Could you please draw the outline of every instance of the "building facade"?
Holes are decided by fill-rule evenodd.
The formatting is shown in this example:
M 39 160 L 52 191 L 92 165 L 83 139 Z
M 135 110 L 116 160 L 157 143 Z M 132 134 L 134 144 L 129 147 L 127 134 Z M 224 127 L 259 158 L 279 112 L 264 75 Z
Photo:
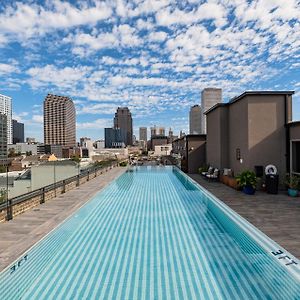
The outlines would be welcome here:
M 139 140 L 141 141 L 145 141 L 146 143 L 147 139 L 147 127 L 140 127 L 139 130 Z
M 216 88 L 205 88 L 201 93 L 201 133 L 206 135 L 207 131 L 207 125 L 205 112 L 215 105 L 222 102 L 222 89 Z
M 190 134 L 201 134 L 202 131 L 201 126 L 201 108 L 199 105 L 195 105 L 191 107 L 189 115 L 189 127 Z
M 115 112 L 114 123 L 114 129 L 121 129 L 120 133 L 124 135 L 123 139 L 126 146 L 129 145 L 133 145 L 133 129 L 132 118 L 130 110 L 126 107 L 118 107 L 116 114 Z
M 7 116 L 4 114 L 0 113 L 0 164 L 4 164 L 2 163 L 7 160 L 8 151 L 7 146 Z
M 151 135 L 151 139 L 153 137 L 160 136 L 164 136 L 166 135 L 165 128 L 166 127 L 156 127 L 154 124 L 154 126 L 150 128 Z
M 233 170 L 234 175 L 246 170 L 254 170 L 256 165 L 265 167 L 270 164 L 276 166 L 280 176 L 280 181 L 282 182 L 286 173 L 289 169 L 290 138 L 287 124 L 292 121 L 292 91 L 261 91 L 257 92 L 253 91 L 251 92 L 245 92 L 239 96 L 234 98 L 230 102 L 216 105 L 206 112 L 207 118 L 207 163 L 212 166 L 221 169 L 228 168 Z
M 125 146 L 125 137 L 126 133 L 123 129 L 119 128 L 105 128 L 105 148 L 124 148 Z
M 178 159 L 180 156 L 179 162 L 179 166 L 181 170 L 187 173 L 198 173 L 198 169 L 206 164 L 206 135 L 186 135 L 182 137 L 173 141 L 172 145 L 173 149 L 172 151 Z
M 4 95 L 0 94 L 0 113 L 6 115 L 7 119 L 7 142 L 8 144 L 12 144 L 13 142 L 13 137 L 12 118 L 12 98 Z
M 76 146 L 76 116 L 75 107 L 73 101 L 69 97 L 53 95 L 54 94 L 48 94 L 44 101 L 44 143 L 47 145 L 60 145 L 68 147 L 72 147 Z
M 290 173 L 294 174 L 295 175 L 300 175 L 300 121 L 296 121 L 298 122 L 292 122 L 288 124 L 289 129 L 290 145 L 290 153 L 289 157 L 290 167 Z
M 13 144 L 20 143 L 24 143 L 24 124 L 19 122 L 16 120 L 12 120 L 13 128 Z

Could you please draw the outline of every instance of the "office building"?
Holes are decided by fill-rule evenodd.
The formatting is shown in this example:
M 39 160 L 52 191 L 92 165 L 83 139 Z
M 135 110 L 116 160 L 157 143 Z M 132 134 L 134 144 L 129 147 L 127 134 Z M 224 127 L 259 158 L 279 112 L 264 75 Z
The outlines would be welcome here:
M 156 125 L 153 125 L 155 126 L 150 128 L 151 134 L 151 138 L 157 136 L 165 136 L 165 128 L 163 127 L 156 127 Z
M 105 128 L 105 148 L 123 148 L 125 147 L 125 143 L 126 133 L 123 129 L 119 128 Z
M 0 113 L 6 115 L 7 119 L 7 144 L 11 144 L 13 143 L 13 139 L 12 132 L 13 132 L 12 125 L 12 98 L 4 95 L 0 94 Z
M 215 105 L 222 102 L 222 89 L 216 88 L 206 88 L 202 91 L 201 96 L 201 132 L 202 134 L 206 134 L 207 130 L 206 117 L 205 112 L 211 108 Z
M 140 127 L 139 130 L 139 140 L 142 141 L 147 141 L 147 127 Z
M 7 116 L 4 114 L 0 113 L 0 163 L 3 164 L 7 159 L 7 120 Z
M 24 143 L 24 124 L 19 122 L 16 120 L 12 120 L 13 128 L 13 144 L 20 143 Z
M 199 105 L 195 105 L 191 107 L 189 115 L 189 127 L 190 134 L 201 134 L 201 108 Z
M 122 138 L 122 141 L 124 141 L 125 145 L 133 145 L 133 129 L 132 118 L 130 110 L 126 107 L 118 107 L 116 114 L 115 112 L 114 123 L 114 129 L 121 129 L 120 133 L 124 135 L 124 138 Z
M 70 147 L 74 147 L 76 144 L 76 116 L 75 107 L 73 101 L 69 97 L 53 95 L 54 94 L 48 94 L 44 101 L 44 141 L 45 145 L 60 145 Z

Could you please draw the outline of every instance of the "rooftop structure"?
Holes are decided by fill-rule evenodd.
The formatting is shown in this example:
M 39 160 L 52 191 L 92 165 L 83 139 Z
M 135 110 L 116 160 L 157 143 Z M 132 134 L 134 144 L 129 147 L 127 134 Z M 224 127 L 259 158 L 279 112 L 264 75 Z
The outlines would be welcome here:
M 232 169 L 236 174 L 246 169 L 254 170 L 254 166 L 266 166 L 270 164 L 275 165 L 278 170 L 282 181 L 289 168 L 289 156 L 290 150 L 289 133 L 285 126 L 292 121 L 292 99 L 293 91 L 251 91 L 246 92 L 226 103 L 216 104 L 206 112 L 207 120 L 207 163 L 220 169 L 227 168 Z

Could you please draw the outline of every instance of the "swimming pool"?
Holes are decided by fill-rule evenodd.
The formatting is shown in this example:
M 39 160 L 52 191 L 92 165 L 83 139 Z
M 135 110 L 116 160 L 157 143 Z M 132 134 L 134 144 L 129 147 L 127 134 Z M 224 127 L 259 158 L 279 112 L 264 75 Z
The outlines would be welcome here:
M 129 170 L 114 181 L 74 214 L 23 255 L 19 259 L 0 274 L 0 299 L 6 299 L 246 299 L 300 299 L 299 261 L 281 247 L 268 238 L 176 168 L 170 167 L 136 167 Z

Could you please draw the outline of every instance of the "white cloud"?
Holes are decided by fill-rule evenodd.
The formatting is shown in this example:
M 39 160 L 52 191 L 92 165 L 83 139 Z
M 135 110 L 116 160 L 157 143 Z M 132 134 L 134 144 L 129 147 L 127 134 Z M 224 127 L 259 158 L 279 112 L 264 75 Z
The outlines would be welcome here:
M 95 24 L 99 21 L 110 18 L 112 12 L 109 6 L 104 3 L 106 2 L 98 1 L 93 1 L 94 5 L 90 7 L 82 4 L 81 6 L 77 7 L 65 1 L 55 0 L 46 3 L 50 4 L 46 7 L 35 4 L 27 4 L 19 2 L 11 6 L 7 6 L 3 13 L 0 16 L 0 31 L 8 33 L 14 33 L 22 37 L 31 37 L 37 34 L 43 34 L 49 31 L 57 29 L 63 29 L 83 25 L 91 25 Z
M 111 119 L 96 119 L 96 120 L 89 122 L 79 122 L 76 124 L 77 128 L 84 129 L 102 129 L 106 127 L 110 127 L 112 126 L 112 122 Z
M 66 88 L 73 87 L 80 81 L 84 80 L 85 76 L 86 78 L 90 72 L 91 68 L 86 66 L 70 67 L 65 67 L 60 69 L 53 65 L 47 65 L 44 67 L 35 67 L 31 68 L 26 72 L 31 78 L 27 81 L 31 86 L 32 88 L 36 89 L 42 86 L 53 85 L 62 88 Z
M 0 63 L 0 75 L 3 75 L 13 73 L 19 72 L 19 69 L 13 64 Z
M 155 42 L 162 42 L 166 40 L 167 38 L 167 33 L 162 31 L 159 31 L 155 32 L 151 32 L 149 35 L 149 40 Z
M 43 124 L 43 115 L 33 115 L 32 117 L 32 121 L 36 123 Z
M 175 8 L 172 12 L 169 7 L 168 9 L 159 11 L 156 15 L 156 19 L 159 25 L 168 26 L 176 24 L 191 24 L 196 23 L 203 20 L 213 20 L 213 21 L 217 27 L 226 25 L 227 21 L 227 12 L 225 8 L 221 4 L 209 3 L 204 3 L 198 7 L 198 9 L 191 11 L 186 11 Z

